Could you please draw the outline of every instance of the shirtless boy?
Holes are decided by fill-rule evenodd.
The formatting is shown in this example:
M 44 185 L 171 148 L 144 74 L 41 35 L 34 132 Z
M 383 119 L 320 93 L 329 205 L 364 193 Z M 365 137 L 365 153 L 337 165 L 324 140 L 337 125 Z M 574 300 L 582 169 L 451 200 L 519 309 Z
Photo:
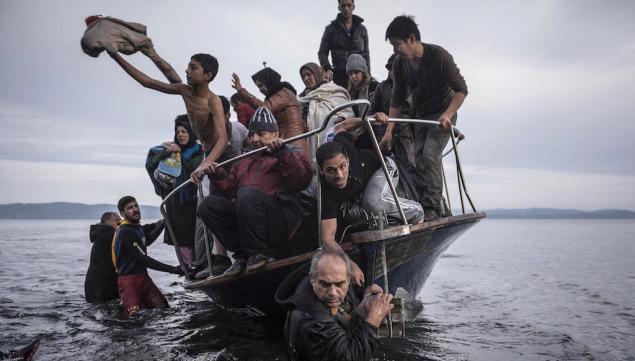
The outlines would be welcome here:
M 153 60 L 158 67 L 171 83 L 166 83 L 149 77 L 126 61 L 117 53 L 108 53 L 129 75 L 146 88 L 153 89 L 168 94 L 180 95 L 184 101 L 187 113 L 192 127 L 200 141 L 207 156 L 201 164 L 191 175 L 191 179 L 197 183 L 201 181 L 204 175 L 213 169 L 212 164 L 221 157 L 228 147 L 228 137 L 225 127 L 225 119 L 221 100 L 209 88 L 209 84 L 216 76 L 218 69 L 218 60 L 209 54 L 196 54 L 192 56 L 186 71 L 187 84 L 183 84 L 178 76 L 170 65 L 162 60 L 160 64 Z M 144 51 L 147 56 L 149 52 L 156 54 L 153 47 Z

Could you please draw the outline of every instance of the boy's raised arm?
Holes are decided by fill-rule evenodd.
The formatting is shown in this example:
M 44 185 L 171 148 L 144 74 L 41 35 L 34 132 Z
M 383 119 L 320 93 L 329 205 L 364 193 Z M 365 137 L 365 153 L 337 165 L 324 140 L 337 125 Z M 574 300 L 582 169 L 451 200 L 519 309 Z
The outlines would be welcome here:
M 151 59 L 160 71 L 162 72 L 169 82 L 173 84 L 178 83 L 182 83 L 182 80 L 178 74 L 173 68 L 172 66 L 159 56 L 153 46 L 152 46 L 141 49 L 141 52 Z
M 181 90 L 185 85 L 181 83 L 175 84 L 170 84 L 159 81 L 151 78 L 133 66 L 125 60 L 117 53 L 109 53 L 109 54 L 129 75 L 143 86 L 152 89 L 165 93 L 170 94 L 181 94 Z

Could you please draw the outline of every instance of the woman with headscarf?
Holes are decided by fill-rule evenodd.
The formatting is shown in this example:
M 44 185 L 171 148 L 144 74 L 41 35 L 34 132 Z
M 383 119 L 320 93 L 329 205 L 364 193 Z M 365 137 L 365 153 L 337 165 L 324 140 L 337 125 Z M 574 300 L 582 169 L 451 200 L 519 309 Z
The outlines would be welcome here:
M 321 125 L 325 117 L 331 110 L 340 105 L 349 102 L 350 98 L 346 89 L 332 82 L 327 81 L 324 77 L 323 69 L 315 63 L 310 62 L 303 65 L 300 69 L 300 75 L 306 88 L 300 93 L 299 98 L 302 110 L 302 117 L 309 130 L 315 129 Z M 332 119 L 327 129 L 320 133 L 320 144 L 317 144 L 316 138 L 312 137 L 308 139 L 309 149 L 308 157 L 315 169 L 315 149 L 320 145 L 331 140 L 333 132 L 333 127 L 338 119 Z M 337 113 L 334 117 L 341 119 L 349 118 L 354 116 L 353 111 L 349 108 Z
M 287 139 L 305 132 L 305 127 L 302 121 L 300 109 L 298 101 L 296 97 L 297 92 L 289 82 L 281 82 L 281 76 L 273 69 L 267 67 L 252 75 L 252 79 L 259 90 L 265 97 L 264 102 L 257 98 L 242 87 L 239 76 L 235 72 L 232 76 L 232 85 L 237 91 L 242 99 L 247 103 L 254 108 L 265 106 L 272 112 L 278 121 L 280 137 Z M 299 146 L 308 155 L 308 149 L 306 140 L 302 139 L 291 143 Z
M 187 115 L 179 115 L 175 120 L 175 133 L 173 142 L 168 142 L 150 149 L 146 161 L 146 169 L 155 188 L 155 193 L 163 199 L 175 188 L 190 179 L 191 174 L 200 164 L 205 156 L 202 147 L 197 143 L 197 139 L 191 127 Z M 195 184 L 188 184 L 166 202 L 167 217 L 174 231 L 178 246 L 177 251 L 180 255 L 182 261 L 190 267 L 193 259 L 193 249 L 195 234 L 197 197 L 196 195 L 197 189 Z M 177 169 L 180 160 L 180 173 L 176 174 L 162 170 L 159 164 L 169 158 L 174 159 L 174 168 Z M 164 234 L 164 242 L 168 244 L 174 244 L 167 230 Z

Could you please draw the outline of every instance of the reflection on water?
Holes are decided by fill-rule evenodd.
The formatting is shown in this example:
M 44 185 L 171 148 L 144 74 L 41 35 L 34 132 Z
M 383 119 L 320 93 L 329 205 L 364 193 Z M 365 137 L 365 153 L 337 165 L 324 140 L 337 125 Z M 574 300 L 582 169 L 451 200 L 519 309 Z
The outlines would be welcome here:
M 376 360 L 635 360 L 635 304 L 631 291 L 635 289 L 634 246 L 635 223 L 620 221 L 488 221 L 480 224 L 456 242 L 439 262 L 420 296 L 426 306 L 421 317 L 407 328 L 407 340 L 382 340 Z M 83 282 L 90 252 L 87 221 L 0 221 L 0 282 L 3 291 L 0 296 L 0 352 L 23 346 L 36 336 L 42 340 L 36 360 L 286 360 L 280 327 L 259 322 L 216 306 L 203 293 L 184 291 L 177 276 L 150 271 L 151 275 L 170 303 L 171 309 L 142 311 L 138 318 L 122 320 L 118 304 L 88 305 L 83 301 Z M 168 263 L 175 264 L 173 249 L 157 243 L 149 248 L 151 256 Z

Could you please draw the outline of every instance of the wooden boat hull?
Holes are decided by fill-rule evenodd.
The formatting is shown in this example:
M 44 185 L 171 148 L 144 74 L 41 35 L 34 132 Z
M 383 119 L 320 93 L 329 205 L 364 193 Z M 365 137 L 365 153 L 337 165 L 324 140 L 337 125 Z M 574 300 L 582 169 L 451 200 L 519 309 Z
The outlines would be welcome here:
M 399 286 L 415 296 L 420 292 L 439 257 L 455 240 L 487 215 L 478 212 L 464 215 L 448 217 L 412 226 L 397 227 L 379 231 L 370 231 L 353 234 L 348 238 L 352 242 L 343 244 L 343 249 L 361 266 L 367 276 L 367 283 L 372 279 L 380 285 L 384 285 L 381 269 L 380 246 L 383 241 L 386 248 L 389 288 L 392 294 Z M 219 277 L 189 282 L 184 285 L 185 289 L 202 291 L 219 304 L 255 316 L 264 316 L 281 319 L 285 312 L 274 300 L 275 291 L 285 278 L 294 271 L 304 266 L 308 270 L 307 266 L 314 252 L 307 253 L 269 263 L 261 269 L 249 274 L 242 274 L 231 277 Z

